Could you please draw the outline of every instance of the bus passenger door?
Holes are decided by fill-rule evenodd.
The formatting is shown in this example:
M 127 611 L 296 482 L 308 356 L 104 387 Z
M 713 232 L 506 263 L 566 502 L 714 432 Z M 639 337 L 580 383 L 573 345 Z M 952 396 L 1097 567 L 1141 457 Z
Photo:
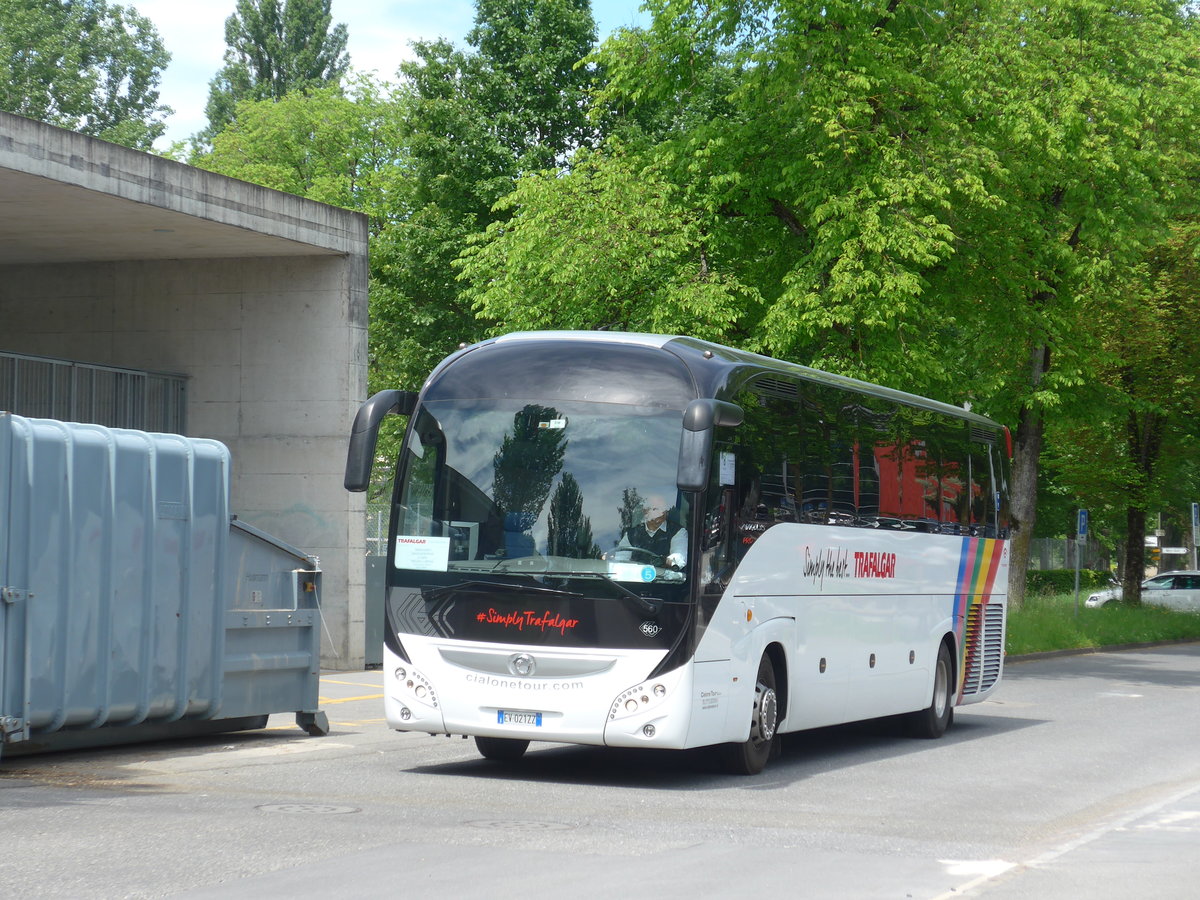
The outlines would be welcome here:
M 732 551 L 731 506 L 733 499 L 733 484 L 726 484 L 729 473 L 722 474 L 722 456 L 728 460 L 728 445 L 715 442 L 704 501 L 693 506 L 695 568 L 697 611 L 696 619 L 697 641 L 694 662 L 692 713 L 686 745 L 692 747 L 728 741 L 729 715 L 735 694 L 732 676 L 731 648 L 735 635 L 732 626 L 734 599 L 730 587 L 734 563 Z
M 701 630 L 697 647 L 697 661 L 729 660 L 731 643 L 736 634 L 730 629 L 731 608 L 734 601 L 729 589 L 735 564 L 732 548 L 731 507 L 734 497 L 732 485 L 722 485 L 719 461 L 724 452 L 718 447 L 713 467 L 707 501 L 699 512 L 700 525 L 698 546 L 697 587 L 698 609 L 697 624 Z

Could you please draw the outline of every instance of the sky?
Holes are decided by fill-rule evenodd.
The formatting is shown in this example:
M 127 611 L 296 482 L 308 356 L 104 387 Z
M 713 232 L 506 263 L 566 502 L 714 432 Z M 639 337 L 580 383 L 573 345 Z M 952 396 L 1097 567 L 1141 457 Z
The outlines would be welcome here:
M 172 59 L 161 76 L 160 101 L 176 111 L 166 119 L 167 132 L 156 144 L 161 148 L 190 137 L 208 124 L 204 113 L 210 81 L 220 68 L 225 49 L 224 20 L 235 10 L 235 0 L 125 0 L 124 5 L 131 6 L 154 23 Z M 465 45 L 465 36 L 473 24 L 475 6 L 470 0 L 331 0 L 332 22 L 347 24 L 348 50 L 354 70 L 376 73 L 381 79 L 391 80 L 400 61 L 411 58 L 411 42 L 445 37 L 460 47 Z M 639 11 L 641 0 L 591 0 L 601 39 L 617 27 L 648 23 L 648 17 Z

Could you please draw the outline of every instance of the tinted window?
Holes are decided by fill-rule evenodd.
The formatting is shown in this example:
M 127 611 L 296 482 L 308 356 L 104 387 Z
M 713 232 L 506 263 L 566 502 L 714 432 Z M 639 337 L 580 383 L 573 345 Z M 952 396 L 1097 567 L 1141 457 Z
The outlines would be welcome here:
M 816 382 L 773 375 L 753 379 L 734 399 L 745 411 L 744 425 L 727 433 L 727 469 L 734 473 L 727 499 L 734 516 L 734 545 L 744 550 L 771 524 L 790 521 L 858 527 L 890 527 L 986 537 L 1006 537 L 1003 468 L 996 444 L 996 431 L 961 419 Z

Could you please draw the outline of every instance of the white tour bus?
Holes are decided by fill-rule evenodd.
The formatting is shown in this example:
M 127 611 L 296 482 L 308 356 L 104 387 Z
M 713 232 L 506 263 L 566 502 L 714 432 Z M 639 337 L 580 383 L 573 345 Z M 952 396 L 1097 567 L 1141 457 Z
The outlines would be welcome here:
M 1008 431 L 986 418 L 946 404 L 690 338 L 604 332 L 517 333 L 461 349 L 437 366 L 419 393 L 385 390 L 366 401 L 353 424 L 345 487 L 366 489 L 381 419 L 391 412 L 410 417 L 396 472 L 386 583 L 384 668 L 387 722 L 397 730 L 473 736 L 484 757 L 515 760 L 533 740 L 626 747 L 683 748 L 717 745 L 730 771 L 760 772 L 785 732 L 904 713 L 920 736 L 939 737 L 950 724 L 954 705 L 981 701 L 997 687 L 1002 673 L 1008 560 L 1006 478 Z

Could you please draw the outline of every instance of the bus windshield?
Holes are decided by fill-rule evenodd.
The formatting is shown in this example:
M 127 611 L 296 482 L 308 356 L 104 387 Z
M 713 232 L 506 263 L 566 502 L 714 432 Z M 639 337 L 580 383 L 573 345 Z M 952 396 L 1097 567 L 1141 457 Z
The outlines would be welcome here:
M 392 556 L 394 567 L 477 574 L 558 574 L 600 577 L 631 584 L 684 583 L 687 553 L 687 508 L 675 485 L 682 414 L 679 410 L 596 402 L 562 401 L 543 403 L 510 398 L 430 400 L 416 414 L 399 467 Z

